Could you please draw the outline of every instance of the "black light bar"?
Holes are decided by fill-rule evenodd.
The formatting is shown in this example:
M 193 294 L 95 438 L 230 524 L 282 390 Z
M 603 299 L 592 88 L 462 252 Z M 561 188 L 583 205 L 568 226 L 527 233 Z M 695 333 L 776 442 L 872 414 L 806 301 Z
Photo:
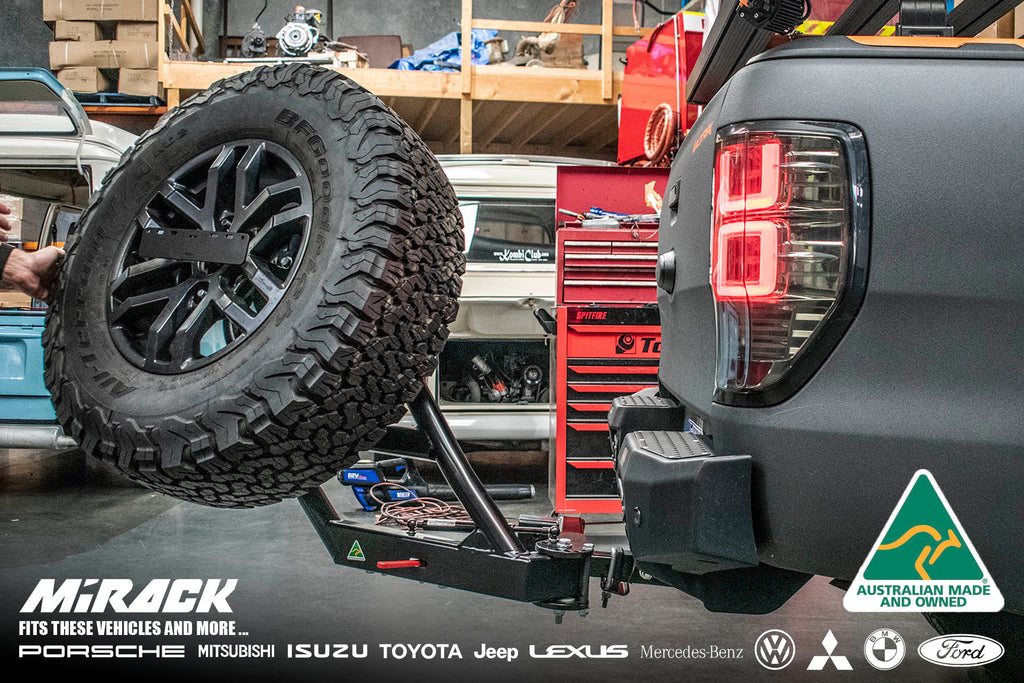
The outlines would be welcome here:
M 687 102 L 691 104 L 707 104 L 730 77 L 752 57 L 765 50 L 774 33 L 757 27 L 736 15 L 739 0 L 723 0 L 719 13 L 687 82 Z

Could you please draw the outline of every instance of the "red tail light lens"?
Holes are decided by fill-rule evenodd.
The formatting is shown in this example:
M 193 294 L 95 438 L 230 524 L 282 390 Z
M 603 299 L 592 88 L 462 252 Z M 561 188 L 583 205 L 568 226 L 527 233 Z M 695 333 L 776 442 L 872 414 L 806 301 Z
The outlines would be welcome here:
M 710 280 L 717 308 L 718 359 L 716 401 L 738 405 L 768 405 L 786 399 L 810 377 L 841 337 L 862 301 L 867 259 L 867 156 L 861 132 L 844 124 L 789 122 L 771 122 L 727 127 L 719 133 L 716 149 L 714 208 Z

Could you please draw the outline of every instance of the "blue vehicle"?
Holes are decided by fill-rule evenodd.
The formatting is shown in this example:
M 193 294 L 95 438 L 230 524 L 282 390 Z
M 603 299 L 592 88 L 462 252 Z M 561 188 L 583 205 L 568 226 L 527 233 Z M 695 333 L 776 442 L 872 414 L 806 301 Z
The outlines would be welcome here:
M 61 246 L 75 226 L 75 222 L 107 172 L 134 141 L 135 136 L 108 125 L 90 121 L 80 104 L 50 72 L 40 69 L 0 69 L 0 200 L 12 208 L 16 226 L 11 242 L 29 251 L 52 244 Z M 0 293 L 0 448 L 73 448 L 76 444 L 58 427 L 50 396 L 43 383 L 43 355 L 41 336 L 45 320 L 44 303 L 10 291 Z

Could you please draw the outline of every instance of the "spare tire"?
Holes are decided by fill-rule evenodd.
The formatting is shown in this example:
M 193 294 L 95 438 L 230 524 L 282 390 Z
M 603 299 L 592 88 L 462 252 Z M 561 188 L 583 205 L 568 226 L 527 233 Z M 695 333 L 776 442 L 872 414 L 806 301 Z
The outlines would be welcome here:
M 61 425 L 85 449 L 145 486 L 182 499 L 220 507 L 248 507 L 272 503 L 314 489 L 374 444 L 424 385 L 455 317 L 464 266 L 462 221 L 456 197 L 438 162 L 417 135 L 377 98 L 338 73 L 304 64 L 260 68 L 216 83 L 169 113 L 125 155 L 83 216 L 72 240 L 46 326 L 46 379 Z M 242 265 L 140 256 L 140 239 L 145 228 L 249 234 Z

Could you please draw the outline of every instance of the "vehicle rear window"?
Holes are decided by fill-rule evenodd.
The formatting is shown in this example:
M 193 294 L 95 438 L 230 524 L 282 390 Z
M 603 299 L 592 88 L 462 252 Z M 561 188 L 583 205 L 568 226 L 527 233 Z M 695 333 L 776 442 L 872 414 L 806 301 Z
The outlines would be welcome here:
M 555 263 L 555 200 L 532 200 L 477 198 L 465 198 L 459 201 L 465 224 L 466 252 L 469 262 L 508 263 Z
M 0 134 L 71 134 L 76 132 L 75 126 L 58 95 L 42 83 L 28 80 L 0 81 Z

